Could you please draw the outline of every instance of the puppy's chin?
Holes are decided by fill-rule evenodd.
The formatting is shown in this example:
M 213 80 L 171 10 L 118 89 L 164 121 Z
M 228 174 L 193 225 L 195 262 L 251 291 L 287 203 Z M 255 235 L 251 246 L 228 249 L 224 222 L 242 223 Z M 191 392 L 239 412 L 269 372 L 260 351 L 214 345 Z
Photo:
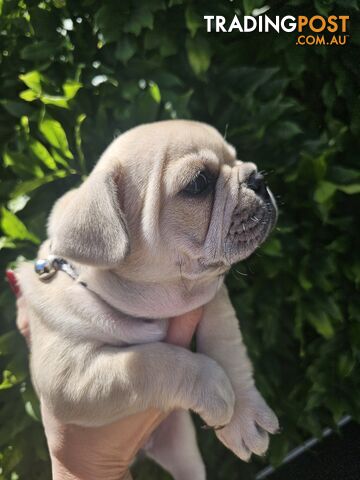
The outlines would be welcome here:
M 256 206 L 249 208 L 245 208 L 242 206 L 238 206 L 234 209 L 228 234 L 226 235 L 224 247 L 224 255 L 227 263 L 232 264 L 247 258 L 264 242 L 275 225 L 277 220 L 277 209 L 275 201 L 271 192 L 268 188 L 266 195 L 260 199 Z

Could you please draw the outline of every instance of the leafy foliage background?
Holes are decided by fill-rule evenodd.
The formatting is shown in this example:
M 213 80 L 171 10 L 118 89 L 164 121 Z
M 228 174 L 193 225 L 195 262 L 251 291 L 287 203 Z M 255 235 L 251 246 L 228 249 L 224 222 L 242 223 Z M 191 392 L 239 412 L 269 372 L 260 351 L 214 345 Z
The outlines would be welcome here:
M 296 47 L 294 33 L 206 34 L 204 15 L 223 15 L 231 19 L 235 12 L 242 15 L 264 5 L 262 0 L 196 0 L 106 0 L 99 2 L 92 0 L 1 0 L 0 35 L 0 134 L 1 272 L 21 255 L 32 259 L 45 232 L 46 218 L 55 199 L 80 182 L 115 135 L 139 123 L 168 118 L 193 118 L 214 124 L 237 147 L 239 158 L 253 161 L 268 172 L 273 191 L 280 195 L 279 227 L 259 253 L 237 267 L 228 281 L 256 373 L 258 386 L 281 419 L 283 433 L 272 440 L 269 458 L 276 465 L 290 448 L 310 436 L 319 434 L 324 426 L 332 426 L 346 413 L 360 420 L 360 380 L 357 365 L 360 348 L 359 297 L 357 291 L 360 279 L 357 216 L 359 209 L 360 176 L 359 172 L 360 104 L 360 62 L 359 2 L 355 0 L 315 0 L 269 1 L 271 15 L 350 14 L 350 44 L 342 47 Z M 50 479 L 47 452 L 39 419 L 38 405 L 28 378 L 26 345 L 15 330 L 14 299 L 1 274 L 0 315 L 0 479 Z M 201 446 L 208 466 L 210 479 L 220 479 L 251 478 L 258 464 L 245 466 L 222 447 L 209 432 L 200 432 Z M 169 478 L 149 463 L 137 468 L 138 478 Z

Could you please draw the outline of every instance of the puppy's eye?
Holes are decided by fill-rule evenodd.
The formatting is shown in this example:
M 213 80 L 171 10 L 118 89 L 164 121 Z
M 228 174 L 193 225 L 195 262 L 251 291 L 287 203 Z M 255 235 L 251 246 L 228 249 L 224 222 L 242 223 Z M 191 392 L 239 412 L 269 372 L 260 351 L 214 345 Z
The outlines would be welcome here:
M 209 172 L 204 170 L 199 172 L 195 178 L 183 189 L 183 192 L 189 195 L 198 195 L 207 191 L 210 187 L 214 185 L 214 179 L 209 173 Z

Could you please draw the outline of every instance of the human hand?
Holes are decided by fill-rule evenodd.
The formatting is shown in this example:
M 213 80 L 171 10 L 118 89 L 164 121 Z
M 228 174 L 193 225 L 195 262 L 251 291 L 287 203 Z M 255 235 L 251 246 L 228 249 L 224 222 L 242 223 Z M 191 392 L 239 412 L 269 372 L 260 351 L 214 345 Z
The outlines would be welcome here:
M 104 479 L 111 480 L 130 479 L 129 466 L 139 450 L 146 442 L 152 433 L 166 416 L 165 412 L 153 409 L 122 419 L 112 424 L 94 428 L 84 427 L 75 425 L 61 424 L 48 410 L 45 405 L 41 402 L 42 419 L 50 453 L 54 480 L 95 480 Z M 203 309 L 199 308 L 186 314 L 171 319 L 167 335 L 166 342 L 185 347 L 189 344 L 198 324 L 202 317 Z M 29 324 L 25 299 L 21 295 L 14 272 L 9 269 L 6 273 L 10 285 L 17 298 L 17 327 L 24 336 L 30 346 L 30 337 Z

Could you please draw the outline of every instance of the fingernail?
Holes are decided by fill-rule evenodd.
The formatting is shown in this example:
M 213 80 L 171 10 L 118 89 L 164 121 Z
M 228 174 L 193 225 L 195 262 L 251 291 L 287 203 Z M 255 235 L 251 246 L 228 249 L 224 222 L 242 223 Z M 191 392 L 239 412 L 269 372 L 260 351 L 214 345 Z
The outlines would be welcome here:
M 9 284 L 14 294 L 17 298 L 20 296 L 20 289 L 18 284 L 17 279 L 13 270 L 9 269 L 7 270 L 6 271 L 6 276 Z

